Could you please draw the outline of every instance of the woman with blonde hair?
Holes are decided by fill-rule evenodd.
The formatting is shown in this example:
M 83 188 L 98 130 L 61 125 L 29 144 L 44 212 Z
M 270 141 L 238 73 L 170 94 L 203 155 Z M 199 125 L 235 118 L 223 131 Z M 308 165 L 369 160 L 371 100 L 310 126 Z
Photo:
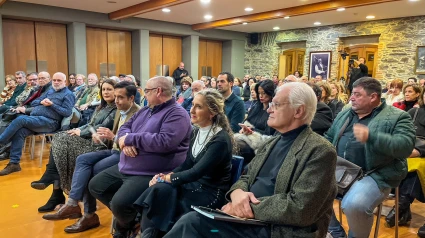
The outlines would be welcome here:
M 190 112 L 191 116 L 191 123 L 197 126 L 193 131 L 185 162 L 168 174 L 156 174 L 149 183 L 149 187 L 134 204 L 142 215 L 141 224 L 143 233 L 141 237 L 160 237 L 171 229 L 174 223 L 182 216 L 191 211 L 191 206 L 202 206 L 214 209 L 221 208 L 225 203 L 225 193 L 230 188 L 231 178 L 231 167 L 232 153 L 236 152 L 232 131 L 224 111 L 224 98 L 218 91 L 211 89 L 206 89 L 195 94 Z
M 336 82 L 333 82 L 329 84 L 331 91 L 331 93 L 329 99 L 330 100 L 329 104 L 331 104 L 331 109 L 334 108 L 335 108 L 334 117 L 335 118 L 345 105 L 347 102 L 347 95 L 342 92 L 341 91 L 341 84 Z

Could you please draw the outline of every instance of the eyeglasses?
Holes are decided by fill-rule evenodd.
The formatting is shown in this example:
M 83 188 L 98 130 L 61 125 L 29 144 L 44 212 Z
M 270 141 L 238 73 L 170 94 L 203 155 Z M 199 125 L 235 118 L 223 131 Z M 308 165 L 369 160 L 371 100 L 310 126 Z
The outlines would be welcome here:
M 269 108 L 274 111 L 277 109 L 278 109 L 278 108 L 280 105 L 289 104 L 289 102 L 279 103 L 270 102 L 269 104 Z
M 37 81 L 39 79 L 37 78 L 33 79 L 28 79 L 28 81 Z
M 148 89 L 150 88 L 145 88 L 144 91 L 145 95 L 146 94 L 151 91 L 159 88 L 157 86 L 156 88 L 152 88 Z

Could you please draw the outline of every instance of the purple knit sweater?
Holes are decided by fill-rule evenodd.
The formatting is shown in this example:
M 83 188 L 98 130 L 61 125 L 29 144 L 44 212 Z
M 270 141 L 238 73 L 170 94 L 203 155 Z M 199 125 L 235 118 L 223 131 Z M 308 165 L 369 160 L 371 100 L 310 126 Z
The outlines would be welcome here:
M 136 146 L 138 154 L 135 158 L 129 157 L 121 152 L 119 165 L 119 170 L 122 174 L 131 175 L 154 175 L 160 173 L 168 173 L 185 161 L 190 141 L 191 128 L 190 119 L 187 113 L 173 98 L 162 104 L 155 106 L 152 110 L 148 107 L 143 108 L 124 124 L 120 128 L 118 134 L 118 138 L 128 134 L 125 140 L 125 146 Z

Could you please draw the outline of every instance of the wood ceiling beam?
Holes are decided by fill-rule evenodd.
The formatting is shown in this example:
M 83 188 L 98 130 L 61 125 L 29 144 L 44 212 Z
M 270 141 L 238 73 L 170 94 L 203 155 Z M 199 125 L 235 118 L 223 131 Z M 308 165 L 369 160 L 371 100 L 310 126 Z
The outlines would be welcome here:
M 0 0 L 0 7 L 5 3 L 8 1 L 6 0 Z
M 245 22 L 249 23 L 254 22 L 270 20 L 274 19 L 283 18 L 287 16 L 291 17 L 335 10 L 342 7 L 349 8 L 370 5 L 391 2 L 402 1 L 400 0 L 331 0 L 327 1 L 304 5 L 281 9 L 258 13 L 230 18 L 209 22 L 196 24 L 192 25 L 192 30 L 199 30 L 215 28 L 241 24 Z
M 113 20 L 117 20 L 131 17 L 145 13 L 172 6 L 177 5 L 188 2 L 192 1 L 194 0 L 150 0 L 128 7 L 109 13 L 109 19 Z

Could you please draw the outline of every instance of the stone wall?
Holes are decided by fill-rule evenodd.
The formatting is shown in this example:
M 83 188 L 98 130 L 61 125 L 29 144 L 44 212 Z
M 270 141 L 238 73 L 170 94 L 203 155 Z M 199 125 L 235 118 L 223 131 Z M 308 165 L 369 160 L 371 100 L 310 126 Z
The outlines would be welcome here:
M 245 49 L 245 65 L 244 69 L 246 74 L 257 75 L 270 75 L 278 73 L 279 59 L 279 54 L 284 50 L 278 46 L 277 42 L 283 42 L 306 41 L 306 52 L 305 65 L 303 74 L 306 76 L 309 68 L 309 57 L 310 51 L 332 51 L 331 78 L 337 78 L 339 66 L 339 55 L 338 50 L 342 45 L 340 37 L 345 37 L 375 35 L 379 35 L 378 53 L 376 65 L 375 76 L 378 79 L 390 80 L 396 78 L 407 80 L 408 77 L 415 76 L 414 71 L 415 58 L 417 46 L 425 46 L 425 16 L 413 17 L 373 21 L 344 24 L 311 28 L 264 33 L 261 34 L 259 44 L 255 45 L 251 45 L 248 38 Z

